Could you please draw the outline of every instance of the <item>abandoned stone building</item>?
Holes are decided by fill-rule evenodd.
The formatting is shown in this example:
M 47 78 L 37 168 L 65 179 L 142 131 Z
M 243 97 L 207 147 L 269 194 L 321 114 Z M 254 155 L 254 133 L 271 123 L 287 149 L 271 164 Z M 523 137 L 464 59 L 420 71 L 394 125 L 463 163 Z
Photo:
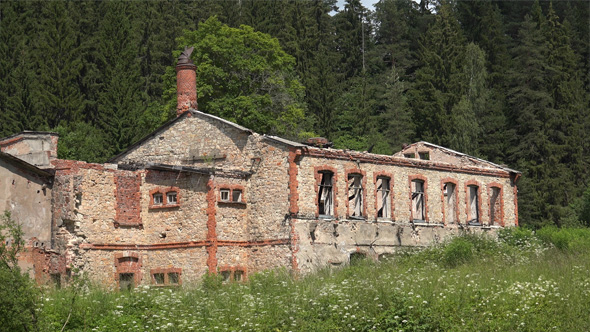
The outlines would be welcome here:
M 137 285 L 174 285 L 198 281 L 206 272 L 218 272 L 227 280 L 241 280 L 258 271 L 282 267 L 301 273 L 308 273 L 322 267 L 346 264 L 351 256 L 358 255 L 379 259 L 404 247 L 429 245 L 461 232 L 492 232 L 496 229 L 518 224 L 517 183 L 520 172 L 426 142 L 413 143 L 392 156 L 330 148 L 326 139 L 313 139 L 300 143 L 273 136 L 261 135 L 239 125 L 196 110 L 195 66 L 187 59 L 177 65 L 178 104 L 176 117 L 103 165 L 57 158 L 58 135 L 46 132 L 24 132 L 0 140 L 0 209 L 12 211 L 12 217 L 24 227 L 28 250 L 21 255 L 21 262 L 40 283 L 51 282 L 64 283 L 72 273 L 82 273 L 92 280 L 113 288 Z

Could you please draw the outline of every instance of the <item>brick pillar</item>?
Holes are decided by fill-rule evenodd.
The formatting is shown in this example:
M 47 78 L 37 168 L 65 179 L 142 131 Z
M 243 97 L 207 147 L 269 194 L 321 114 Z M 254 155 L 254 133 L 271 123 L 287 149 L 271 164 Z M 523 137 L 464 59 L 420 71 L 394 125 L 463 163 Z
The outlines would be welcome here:
M 191 63 L 185 63 L 176 65 L 177 79 L 177 116 L 179 116 L 191 109 L 197 109 L 197 100 L 196 77 L 196 66 Z

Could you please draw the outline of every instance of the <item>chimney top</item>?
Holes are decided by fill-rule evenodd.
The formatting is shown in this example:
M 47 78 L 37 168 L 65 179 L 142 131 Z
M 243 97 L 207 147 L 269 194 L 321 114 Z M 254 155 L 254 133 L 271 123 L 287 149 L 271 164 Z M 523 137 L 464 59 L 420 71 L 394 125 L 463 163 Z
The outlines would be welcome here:
M 176 66 L 177 78 L 177 117 L 190 110 L 191 109 L 197 109 L 196 71 L 196 67 L 190 58 L 190 56 L 194 49 L 194 47 L 185 47 L 184 51 L 180 55 Z

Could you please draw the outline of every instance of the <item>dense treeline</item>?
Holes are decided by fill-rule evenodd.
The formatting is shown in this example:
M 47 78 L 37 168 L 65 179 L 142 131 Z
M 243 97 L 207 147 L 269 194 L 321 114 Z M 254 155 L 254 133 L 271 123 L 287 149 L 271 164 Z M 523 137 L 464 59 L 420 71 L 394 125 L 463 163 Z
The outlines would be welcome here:
M 362 6 L 359 0 L 350 0 L 335 10 L 335 1 L 262 1 L 258 0 L 121 2 L 117 1 L 53 2 L 18 1 L 0 2 L 0 137 L 24 130 L 52 130 L 60 133 L 60 156 L 98 162 L 106 160 L 173 116 L 173 67 L 176 54 L 187 41 L 208 47 L 218 57 L 225 41 L 236 42 L 232 32 L 277 50 L 281 60 L 268 61 L 271 71 L 259 71 L 272 79 L 272 87 L 255 75 L 247 78 L 259 85 L 254 94 L 266 89 L 279 93 L 219 102 L 214 91 L 233 91 L 216 76 L 209 82 L 199 82 L 199 110 L 224 115 L 264 106 L 262 115 L 250 112 L 233 120 L 256 126 L 252 129 L 299 139 L 312 135 L 326 136 L 339 147 L 389 154 L 399 150 L 402 143 L 426 140 L 521 170 L 519 210 L 522 223 L 554 223 L 558 225 L 590 222 L 590 191 L 586 190 L 590 176 L 590 56 L 589 5 L 583 1 L 489 1 L 381 0 L 372 11 Z M 254 33 L 260 31 L 278 39 L 280 47 Z M 212 58 L 196 49 L 197 65 Z M 203 41 L 204 30 L 218 37 L 214 43 Z M 237 79 L 245 77 L 244 71 L 259 66 L 241 65 Z M 292 113 L 273 114 L 275 106 Z M 229 61 L 242 61 L 236 51 Z M 225 105 L 236 108 L 228 113 Z M 263 121 L 273 118 L 271 126 Z

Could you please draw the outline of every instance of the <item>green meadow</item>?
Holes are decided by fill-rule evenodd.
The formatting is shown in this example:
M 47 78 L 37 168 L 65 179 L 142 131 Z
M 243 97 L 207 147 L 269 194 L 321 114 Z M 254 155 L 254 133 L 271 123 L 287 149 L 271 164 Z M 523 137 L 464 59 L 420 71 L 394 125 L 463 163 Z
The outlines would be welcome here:
M 281 270 L 252 275 L 247 282 L 225 284 L 217 277 L 206 277 L 202 283 L 175 288 L 140 287 L 128 292 L 110 292 L 93 287 L 79 280 L 75 286 L 60 290 L 43 290 L 37 305 L 37 328 L 42 331 L 215 331 L 590 331 L 590 229 L 544 228 L 535 232 L 524 229 L 508 229 L 501 232 L 498 241 L 484 236 L 465 235 L 431 248 L 402 252 L 384 263 L 358 259 L 349 266 L 334 270 L 327 269 L 308 276 L 296 278 Z

